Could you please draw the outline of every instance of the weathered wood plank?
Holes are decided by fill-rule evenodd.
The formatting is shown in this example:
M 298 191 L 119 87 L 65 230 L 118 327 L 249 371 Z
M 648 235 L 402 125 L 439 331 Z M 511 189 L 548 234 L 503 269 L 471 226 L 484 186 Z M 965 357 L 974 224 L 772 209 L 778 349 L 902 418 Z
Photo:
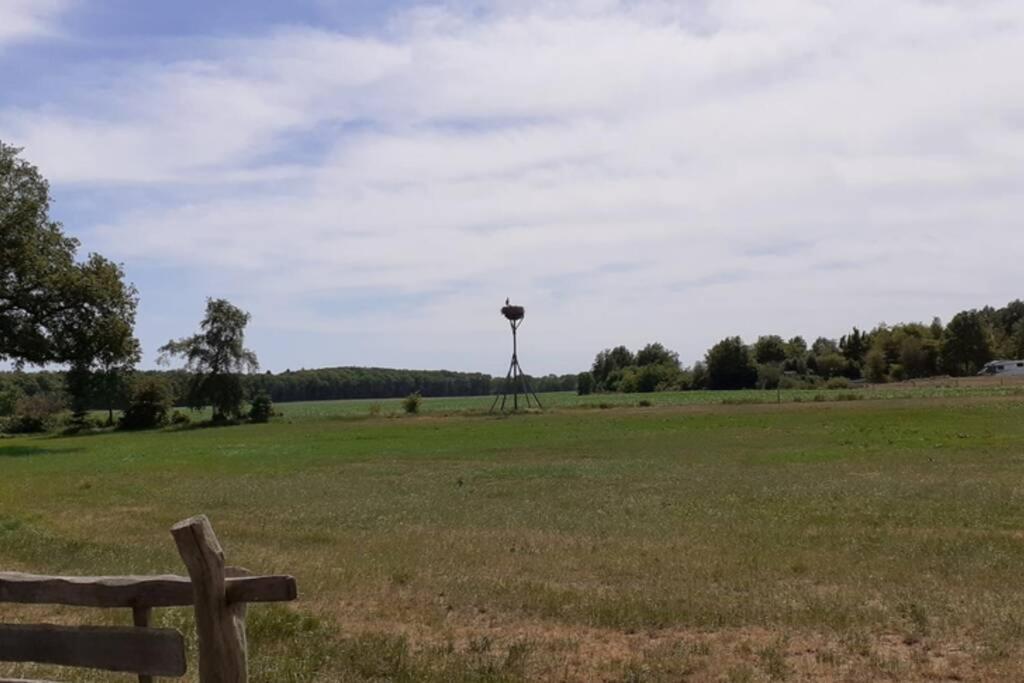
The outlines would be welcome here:
M 144 674 L 154 676 L 181 677 L 186 671 L 185 647 L 182 635 L 175 630 L 150 628 L 0 624 L 0 661 L 17 662 L 29 662 Z
M 132 607 L 134 627 L 147 628 L 151 626 L 152 607 Z M 153 683 L 153 677 L 145 674 L 138 674 L 139 683 Z
M 205 683 L 247 683 L 247 652 L 245 628 L 245 603 L 227 603 L 224 553 L 206 516 L 201 514 L 173 525 L 171 532 L 192 581 L 199 648 L 200 682 Z
M 280 576 L 272 575 L 268 576 L 254 576 L 226 578 L 226 594 L 228 603 L 273 602 L 284 602 L 296 600 L 298 596 L 296 580 L 291 576 L 280 575 Z
M 0 603 L 54 604 L 108 608 L 189 606 L 193 604 L 191 580 L 187 577 L 172 575 L 134 576 L 64 577 L 0 572 Z M 256 576 L 250 577 L 228 578 L 225 584 L 228 602 L 271 602 L 296 600 L 297 590 L 295 579 L 289 576 Z

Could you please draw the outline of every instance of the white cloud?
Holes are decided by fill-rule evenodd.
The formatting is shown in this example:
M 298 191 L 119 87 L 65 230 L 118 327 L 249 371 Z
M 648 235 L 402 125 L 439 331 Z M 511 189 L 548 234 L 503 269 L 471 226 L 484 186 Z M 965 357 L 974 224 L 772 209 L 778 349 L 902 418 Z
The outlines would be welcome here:
M 53 22 L 60 13 L 68 4 L 68 0 L 3 0 L 0 4 L 0 51 L 7 45 L 26 40 L 55 35 L 56 31 Z
M 492 305 L 508 294 L 525 299 L 549 355 L 530 370 L 572 369 L 603 345 L 662 339 L 691 359 L 724 333 L 840 333 L 847 324 L 924 317 L 1006 299 L 1024 248 L 1017 221 L 1024 208 L 1024 71 L 1024 6 L 1012 1 L 958 2 L 771 2 L 728 0 L 692 2 L 497 3 L 485 14 L 438 8 L 406 12 L 376 37 L 355 37 L 309 28 L 285 28 L 265 36 L 222 41 L 183 61 L 141 63 L 80 84 L 71 105 L 0 110 L 0 136 L 13 139 L 61 186 L 133 186 L 143 199 L 117 209 L 97 231 L 122 258 L 191 267 L 245 283 L 236 288 L 265 326 L 309 332 L 320 353 L 333 335 L 366 336 L 364 362 L 431 365 L 459 337 L 469 350 L 493 332 Z M 309 302 L 367 290 L 382 300 L 381 311 L 325 312 Z M 174 188 L 186 200 L 172 207 L 144 200 L 147 188 Z M 430 291 L 428 302 L 397 313 L 383 301 Z M 462 367 L 487 367 L 482 352 L 449 352 Z

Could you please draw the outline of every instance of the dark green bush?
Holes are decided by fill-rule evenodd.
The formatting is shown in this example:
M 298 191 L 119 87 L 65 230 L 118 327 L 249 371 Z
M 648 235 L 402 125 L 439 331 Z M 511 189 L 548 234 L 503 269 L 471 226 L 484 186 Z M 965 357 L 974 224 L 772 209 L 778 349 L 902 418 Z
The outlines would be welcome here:
M 24 396 L 20 389 L 12 384 L 0 384 L 0 417 L 5 417 L 13 415 L 16 410 L 18 401 Z
M 402 402 L 403 408 L 407 414 L 415 414 L 419 412 L 422 401 L 422 398 L 419 392 L 415 392 L 408 395 Z
M 254 398 L 250 407 L 249 416 L 250 421 L 257 423 L 267 423 L 273 415 L 273 405 L 269 394 L 261 393 Z
M 757 366 L 757 374 L 758 378 L 757 383 L 758 387 L 762 389 L 773 389 L 780 388 L 780 382 L 783 376 L 781 366 L 777 364 L 761 364 Z
M 848 378 L 839 376 L 841 377 L 833 377 L 828 380 L 826 384 L 826 388 L 831 390 L 842 389 L 850 389 L 851 384 Z
M 21 397 L 16 401 L 14 415 L 5 423 L 4 430 L 10 433 L 37 433 L 49 431 L 55 427 L 59 415 L 65 408 L 64 402 L 59 396 L 52 394 L 37 394 L 32 396 Z
M 785 390 L 802 389 L 806 387 L 806 383 L 798 377 L 784 375 L 778 380 L 777 388 Z
M 708 388 L 715 389 L 736 389 L 753 388 L 757 385 L 758 376 L 757 369 L 748 350 L 739 336 L 724 339 L 712 347 L 705 356 L 708 378 Z
M 176 425 L 186 425 L 191 423 L 191 418 L 188 414 L 178 410 L 175 410 L 172 414 L 170 420 L 171 424 Z
M 577 395 L 588 395 L 593 393 L 595 381 L 591 372 L 580 372 L 577 377 Z
M 148 378 L 140 381 L 133 389 L 129 403 L 119 423 L 120 429 L 131 430 L 150 429 L 164 426 L 167 422 L 172 403 L 171 396 L 165 383 L 153 378 Z

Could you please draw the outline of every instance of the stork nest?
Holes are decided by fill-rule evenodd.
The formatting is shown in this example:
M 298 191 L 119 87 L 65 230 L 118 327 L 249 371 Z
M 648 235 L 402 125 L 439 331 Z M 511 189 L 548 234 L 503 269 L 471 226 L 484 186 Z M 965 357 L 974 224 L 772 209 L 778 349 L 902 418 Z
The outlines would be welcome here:
M 521 306 L 507 305 L 501 308 L 501 312 L 504 317 L 511 321 L 515 321 L 522 320 L 525 315 L 525 308 Z

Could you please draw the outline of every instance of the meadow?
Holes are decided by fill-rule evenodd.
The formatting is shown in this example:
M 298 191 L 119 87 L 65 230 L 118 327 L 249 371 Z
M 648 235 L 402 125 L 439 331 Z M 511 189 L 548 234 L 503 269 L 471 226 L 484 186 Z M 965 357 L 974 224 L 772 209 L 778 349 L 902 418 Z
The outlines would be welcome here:
M 648 393 L 604 393 L 579 396 L 574 392 L 549 392 L 538 395 L 545 409 L 588 408 L 614 408 L 630 406 L 656 407 L 824 402 L 842 400 L 883 400 L 937 398 L 961 398 L 999 396 L 1024 396 L 1024 378 L 965 378 L 959 379 L 949 378 L 942 381 L 921 381 L 887 385 L 872 385 L 847 389 L 787 389 L 779 391 L 750 389 L 730 391 L 671 391 Z M 276 409 L 287 419 L 347 418 L 373 415 L 398 416 L 404 412 L 401 398 L 298 402 L 279 404 Z M 490 396 L 423 398 L 419 412 L 435 415 L 480 415 L 489 413 L 495 399 Z M 509 396 L 507 407 L 511 410 L 512 400 Z M 520 395 L 520 408 L 526 408 Z M 205 418 L 207 413 L 200 413 L 198 417 Z
M 249 618 L 253 681 L 519 681 L 1024 680 L 1024 399 L 1014 387 L 953 387 L 860 390 L 868 400 L 834 400 L 850 392 L 781 393 L 751 392 L 576 397 L 543 395 L 548 412 L 488 417 L 486 398 L 425 400 L 421 416 L 401 416 L 398 403 L 361 401 L 281 405 L 282 416 L 267 425 L 0 439 L 0 568 L 70 574 L 182 572 L 168 529 L 174 521 L 202 511 L 210 516 L 233 563 L 298 577 L 301 600 L 290 606 L 252 606 Z M 131 615 L 4 605 L 4 618 L 127 622 Z M 100 681 L 106 677 L 0 664 L 0 675 L 45 675 L 61 680 Z M 188 630 L 188 612 L 163 609 L 156 621 Z

